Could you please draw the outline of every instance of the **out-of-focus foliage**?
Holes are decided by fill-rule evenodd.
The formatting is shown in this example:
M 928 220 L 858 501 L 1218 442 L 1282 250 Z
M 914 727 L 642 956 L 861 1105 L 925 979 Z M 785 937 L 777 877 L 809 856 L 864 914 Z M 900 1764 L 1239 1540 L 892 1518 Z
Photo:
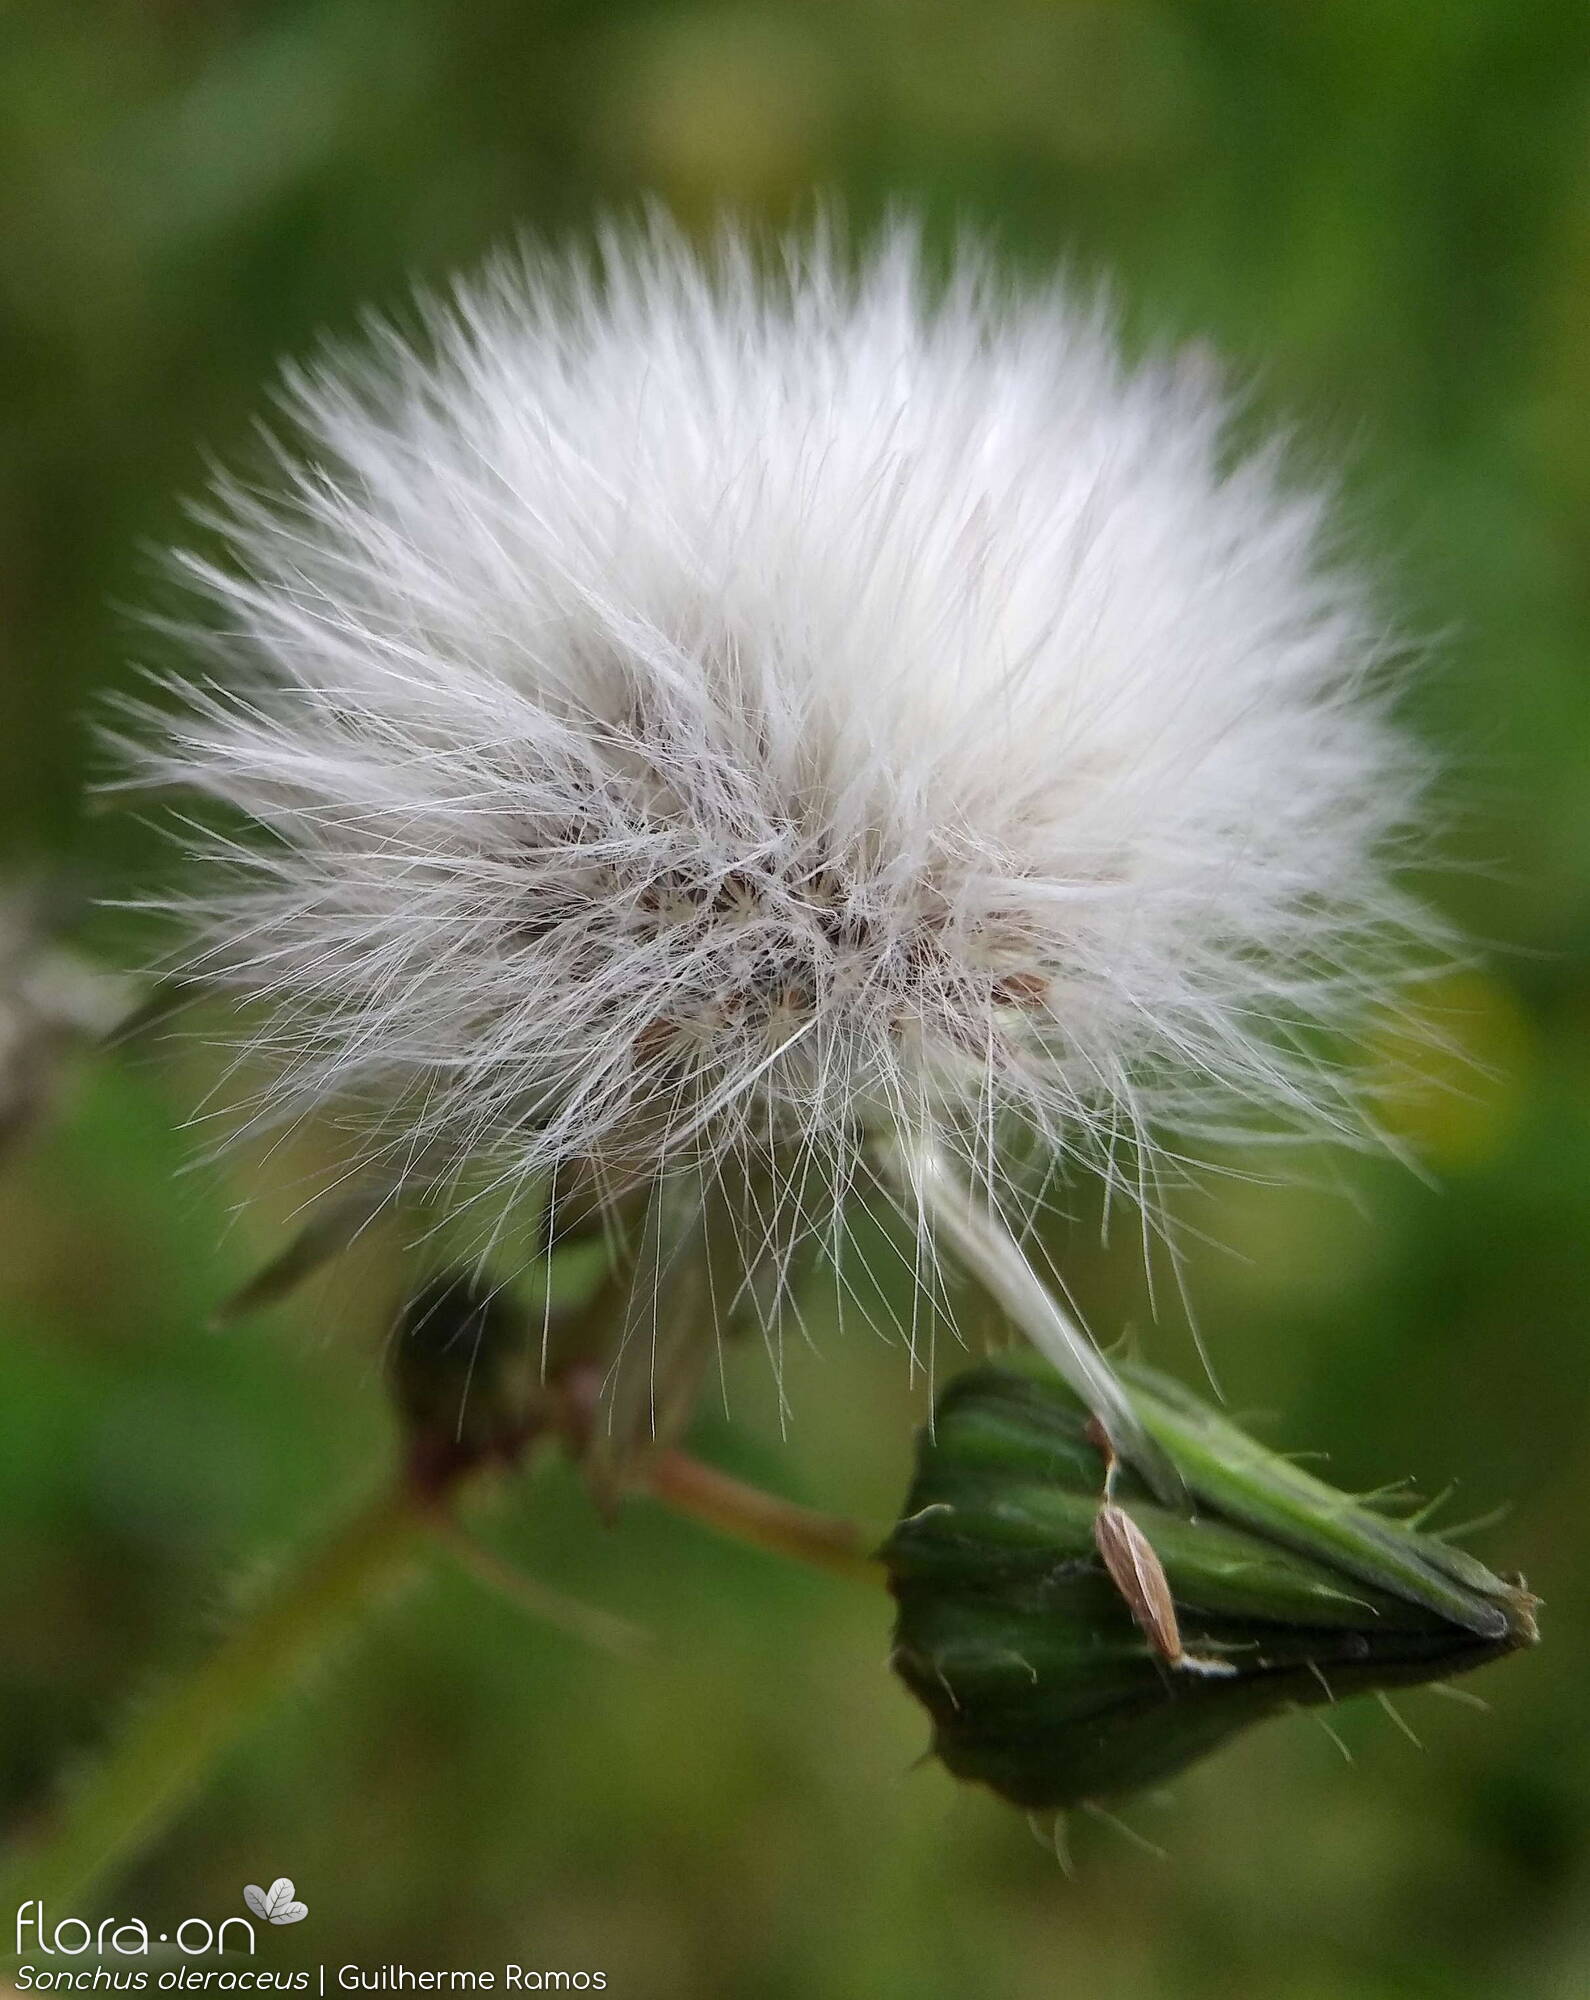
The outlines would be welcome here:
M 90 712 L 148 650 L 117 606 L 151 596 L 151 559 L 212 456 L 246 454 L 272 364 L 524 227 L 563 231 L 652 190 L 703 224 L 721 202 L 780 218 L 825 188 L 863 224 L 895 200 L 995 229 L 1018 266 L 1113 272 L 1133 339 L 1206 336 L 1296 432 L 1301 463 L 1343 472 L 1345 540 L 1371 555 L 1432 663 L 1414 707 L 1456 765 L 1438 899 L 1492 950 L 1378 1035 L 1388 1124 L 1433 1171 L 1428 1183 L 1391 1158 L 1314 1162 L 1304 1183 L 1231 1174 L 1183 1195 L 1187 1280 L 1233 1406 L 1274 1408 L 1276 1443 L 1329 1447 L 1340 1484 L 1464 1476 L 1452 1518 L 1514 1503 L 1475 1546 L 1545 1597 L 1546 1646 L 1482 1680 L 1493 1714 L 1407 1697 L 1423 1755 L 1372 1704 L 1335 1719 L 1354 1767 L 1305 1719 L 1271 1725 L 1134 1814 L 1169 1866 L 1084 1821 L 1074 1886 L 1006 1810 L 913 1763 L 925 1732 L 886 1670 L 885 1608 L 861 1591 L 786 1571 L 635 1505 L 612 1530 L 554 1473 L 489 1530 L 527 1568 L 655 1627 L 654 1660 L 595 1657 L 446 1573 L 418 1584 L 247 1743 L 111 1903 L 159 1922 L 241 1909 L 242 1885 L 290 1873 L 311 1917 L 267 1941 L 272 1961 L 604 1967 L 612 1992 L 642 1996 L 1051 1996 L 1381 2000 L 1490 1994 L 1561 2000 L 1590 1991 L 1590 1741 L 1583 1700 L 1590 1506 L 1586 1242 L 1590 1234 L 1590 17 L 1579 1 L 869 0 L 702 5 L 506 0 L 17 0 L 0 18 L 0 857 L 124 895 L 154 866 L 154 845 L 131 816 L 84 813 Z M 0 1781 L 9 1814 L 25 1817 L 161 1672 L 192 1656 L 244 1576 L 320 1522 L 382 1462 L 379 1337 L 396 1286 L 393 1244 L 370 1237 L 297 1306 L 215 1333 L 212 1309 L 283 1236 L 314 1141 L 213 1169 L 181 1118 L 214 1080 L 214 1059 L 182 1040 L 151 1063 L 77 1066 L 55 1118 L 0 1178 Z M 803 1499 L 885 1515 L 904 1487 L 920 1393 L 897 1346 L 815 1324 L 821 1355 L 791 1349 L 784 1438 L 759 1355 L 731 1363 L 733 1426 L 708 1418 L 703 1448 Z M 1057 1245 L 1100 1329 L 1135 1323 L 1156 1363 L 1197 1367 L 1162 1261 L 1157 1329 L 1129 1227 L 1103 1248 L 1092 1198 Z M 91 942 L 109 956 L 140 949 L 135 921 L 103 918 Z

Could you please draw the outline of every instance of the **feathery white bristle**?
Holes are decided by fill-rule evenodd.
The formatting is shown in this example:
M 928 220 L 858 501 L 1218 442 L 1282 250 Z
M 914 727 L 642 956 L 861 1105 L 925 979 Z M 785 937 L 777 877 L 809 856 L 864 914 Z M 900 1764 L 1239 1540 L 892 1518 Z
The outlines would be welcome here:
M 370 1154 L 434 1180 L 479 1159 L 514 1186 L 573 1159 L 625 1180 L 767 1151 L 842 1187 L 871 1130 L 932 1131 L 997 1199 L 1009 1133 L 1107 1160 L 1165 1127 L 1342 1123 L 1348 1096 L 1307 1035 L 1385 992 L 1411 913 L 1388 869 L 1419 787 L 1418 761 L 1385 719 L 1385 640 L 1355 581 L 1322 558 L 1322 505 L 1282 484 L 1271 454 L 1234 460 L 1206 367 L 1124 367 L 1103 317 L 1050 290 L 1012 292 L 971 251 L 936 285 L 904 229 L 853 260 L 821 229 L 767 254 L 730 231 L 704 256 L 658 223 L 608 232 L 594 260 L 527 252 L 428 308 L 417 344 L 391 331 L 288 378 L 297 442 L 268 493 L 228 483 L 217 501 L 230 557 L 184 562 L 202 605 L 185 637 L 213 671 L 145 736 L 140 775 L 209 796 L 255 825 L 197 835 L 210 870 L 190 909 L 202 941 L 190 968 L 268 1006 L 260 1046 L 280 1067 L 285 1109 L 339 1099 L 370 1110 Z

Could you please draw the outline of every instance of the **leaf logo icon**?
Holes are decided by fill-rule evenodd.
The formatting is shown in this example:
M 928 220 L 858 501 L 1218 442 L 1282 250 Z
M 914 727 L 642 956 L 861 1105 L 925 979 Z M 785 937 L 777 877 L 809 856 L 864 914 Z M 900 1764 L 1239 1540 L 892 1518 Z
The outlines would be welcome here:
M 292 1924 L 303 1920 L 308 1914 L 307 1905 L 295 1899 L 294 1884 L 290 1878 L 280 1877 L 275 1880 L 267 1892 L 256 1885 L 247 1885 L 243 1892 L 245 1903 L 255 1915 L 276 1925 Z

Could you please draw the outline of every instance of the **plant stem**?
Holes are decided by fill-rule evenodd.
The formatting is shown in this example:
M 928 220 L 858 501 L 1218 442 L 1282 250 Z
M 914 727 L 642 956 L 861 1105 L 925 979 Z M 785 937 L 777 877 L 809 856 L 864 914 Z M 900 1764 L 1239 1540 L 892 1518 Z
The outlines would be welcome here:
M 823 1570 L 876 1584 L 884 1582 L 884 1570 L 868 1551 L 872 1539 L 851 1520 L 821 1513 L 772 1496 L 676 1449 L 660 1453 L 646 1470 L 647 1485 L 653 1496 L 672 1510 L 691 1517 L 722 1533 Z
M 83 1901 L 103 1878 L 156 1836 L 195 1795 L 208 1771 L 238 1735 L 292 1688 L 313 1658 L 381 1588 L 397 1581 L 422 1548 L 430 1503 L 400 1488 L 362 1507 L 240 1623 L 196 1669 L 160 1691 L 80 1788 L 69 1797 L 39 1846 L 14 1857 L 0 1886 L 0 1908 L 16 1908 L 29 1897 L 81 1914 Z
M 105 1878 L 155 1839 L 196 1795 L 216 1761 L 296 1685 L 304 1670 L 382 1591 L 401 1581 L 431 1547 L 445 1547 L 452 1556 L 541 1616 L 551 1617 L 610 1647 L 632 1644 L 636 1632 L 626 1622 L 547 1593 L 471 1542 L 435 1494 L 401 1484 L 360 1508 L 283 1578 L 193 1670 L 162 1688 L 32 1844 L 11 1855 L 0 1881 L 0 1909 L 20 1907 L 28 1899 L 80 1916 Z M 772 1497 L 678 1451 L 669 1451 L 650 1468 L 650 1489 L 659 1501 L 728 1535 L 832 1572 L 881 1582 L 884 1572 L 866 1553 L 867 1538 L 858 1526 Z

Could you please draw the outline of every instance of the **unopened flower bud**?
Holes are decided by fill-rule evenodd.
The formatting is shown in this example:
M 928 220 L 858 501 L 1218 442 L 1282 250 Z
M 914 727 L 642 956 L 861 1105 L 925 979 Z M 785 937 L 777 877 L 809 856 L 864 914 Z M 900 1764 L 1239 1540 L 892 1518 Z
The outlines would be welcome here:
M 417 1289 L 403 1305 L 389 1350 L 388 1381 L 408 1445 L 410 1477 L 419 1487 L 437 1491 L 464 1472 L 493 1459 L 513 1461 L 524 1447 L 532 1427 L 529 1400 L 530 1377 L 525 1317 L 512 1300 L 471 1273 L 454 1271 L 439 1275 Z
M 934 1719 L 934 1749 L 950 1770 L 1032 1810 L 1060 1808 L 1162 1782 L 1245 1726 L 1282 1711 L 1451 1676 L 1535 1641 L 1534 1598 L 1441 1541 L 1381 1514 L 1266 1450 L 1177 1384 L 1138 1366 L 1123 1371 L 1140 1421 L 1179 1472 L 1197 1509 L 1190 1518 L 1158 1504 L 1131 1468 L 1112 1462 L 1084 1408 L 1059 1381 L 992 1366 L 959 1378 L 941 1398 L 934 1427 L 923 1439 L 907 1511 L 884 1551 L 899 1609 L 894 1666 Z

